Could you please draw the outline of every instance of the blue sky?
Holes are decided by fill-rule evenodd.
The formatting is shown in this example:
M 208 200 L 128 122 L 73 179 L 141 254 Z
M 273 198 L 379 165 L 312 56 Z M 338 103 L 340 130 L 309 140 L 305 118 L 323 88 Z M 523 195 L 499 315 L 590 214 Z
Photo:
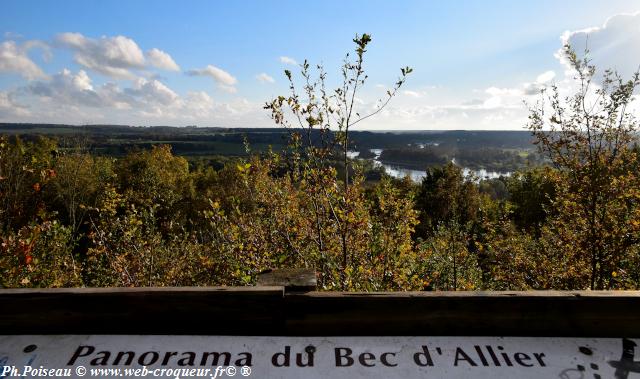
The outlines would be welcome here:
M 552 82 L 565 83 L 570 79 L 561 58 L 556 54 L 564 39 L 590 35 L 595 62 L 617 68 L 640 63 L 640 1 L 631 1 L 271 1 L 3 1 L 0 9 L 0 122 L 118 123 L 148 125 L 273 126 L 261 105 L 274 96 L 288 93 L 282 72 L 285 68 L 296 69 L 286 61 L 322 62 L 331 77 L 337 79 L 342 58 L 351 48 L 353 35 L 365 32 L 374 36 L 365 62 L 370 80 L 358 99 L 365 110 L 393 83 L 403 65 L 415 68 L 405 87 L 384 113 L 360 127 L 364 129 L 520 129 L 527 118 L 523 101 L 535 100 L 532 90 Z M 625 54 L 611 54 L 611 46 L 617 46 Z

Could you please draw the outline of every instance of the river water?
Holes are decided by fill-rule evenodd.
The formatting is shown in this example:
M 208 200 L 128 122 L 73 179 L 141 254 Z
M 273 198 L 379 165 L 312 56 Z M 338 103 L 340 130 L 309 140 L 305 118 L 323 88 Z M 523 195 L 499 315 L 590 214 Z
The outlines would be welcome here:
M 371 159 L 375 167 L 383 167 L 388 175 L 395 178 L 403 178 L 409 176 L 414 182 L 420 182 L 426 175 L 426 170 L 417 170 L 404 168 L 397 166 L 385 164 L 378 159 L 384 149 L 370 149 L 370 152 L 374 153 L 375 157 Z M 484 169 L 474 170 L 463 166 L 463 173 L 466 177 L 473 176 L 477 179 L 491 179 L 498 178 L 501 176 L 510 176 L 512 172 L 504 172 L 488 171 Z M 358 157 L 360 153 L 357 151 L 352 151 L 347 154 L 352 159 Z M 455 164 L 455 158 L 451 161 Z

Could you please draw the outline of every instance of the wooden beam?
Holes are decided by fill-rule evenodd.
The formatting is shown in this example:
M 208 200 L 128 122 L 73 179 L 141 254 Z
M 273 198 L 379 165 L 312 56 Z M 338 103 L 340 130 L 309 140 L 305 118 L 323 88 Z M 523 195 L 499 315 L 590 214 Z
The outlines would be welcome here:
M 402 292 L 380 293 L 310 292 L 285 292 L 284 287 L 260 287 L 123 288 L 31 289 L 0 289 L 0 334 L 189 334 L 246 335 L 368 335 L 535 336 L 640 337 L 640 291 L 605 291 L 471 292 Z

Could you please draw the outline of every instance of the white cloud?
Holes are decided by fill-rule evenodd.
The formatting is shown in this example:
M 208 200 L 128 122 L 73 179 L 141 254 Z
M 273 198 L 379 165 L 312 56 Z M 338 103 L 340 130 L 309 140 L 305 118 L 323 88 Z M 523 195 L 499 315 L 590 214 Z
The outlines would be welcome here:
M 75 51 L 75 61 L 82 66 L 100 73 L 111 77 L 133 79 L 135 76 L 128 70 L 134 68 L 143 68 L 145 65 L 145 60 L 143 52 L 133 40 L 124 36 L 104 37 L 97 39 L 88 38 L 79 33 L 63 33 L 57 36 L 57 41 L 64 46 L 69 48 Z
M 536 82 L 539 83 L 547 83 L 551 81 L 555 78 L 556 75 L 554 71 L 550 70 L 541 74 L 536 78 Z
M 358 125 L 362 128 L 371 129 L 403 129 L 471 129 L 481 130 L 510 129 L 521 129 L 526 125 L 528 113 L 527 107 L 523 102 L 526 97 L 526 90 L 531 83 L 540 84 L 547 84 L 555 78 L 555 73 L 551 71 L 544 71 L 530 83 L 523 83 L 509 87 L 491 86 L 482 90 L 468 90 L 474 97 L 467 101 L 459 102 L 460 94 L 441 86 L 435 86 L 423 87 L 418 90 L 401 90 L 402 95 L 397 98 L 377 117 L 367 120 L 366 124 Z
M 139 78 L 134 81 L 132 88 L 125 89 L 125 93 L 137 98 L 142 98 L 149 104 L 158 104 L 167 106 L 173 104 L 179 97 L 175 92 L 159 81 L 154 79 L 152 80 L 148 80 L 143 78 Z
M 280 62 L 286 64 L 292 65 L 296 65 L 298 64 L 297 61 L 292 58 L 285 56 L 280 56 L 279 59 Z
M 493 97 L 498 96 L 502 96 L 506 95 L 511 96 L 519 96 L 523 93 L 520 90 L 512 88 L 504 88 L 490 87 L 485 90 L 485 93 Z
M 154 48 L 146 52 L 146 57 L 150 65 L 154 66 L 161 69 L 171 71 L 180 71 L 179 67 L 170 55 L 163 51 L 156 48 Z
M 529 83 L 525 83 L 523 86 L 523 93 L 526 95 L 537 95 L 550 84 L 555 77 L 556 76 L 555 72 L 550 70 L 545 72 L 541 74 L 537 77 L 535 82 Z
M 274 78 L 265 73 L 261 73 L 256 76 L 256 78 L 257 80 L 263 83 L 273 83 L 275 82 Z
M 195 92 L 188 92 L 185 100 L 184 105 L 185 109 L 188 110 L 188 114 L 192 117 L 199 118 L 203 118 L 210 117 L 212 109 L 214 108 L 214 102 L 212 98 L 205 92 L 201 91 Z
M 212 77 L 217 84 L 219 89 L 230 93 L 234 93 L 238 90 L 233 86 L 237 83 L 237 79 L 229 73 L 215 66 L 211 65 L 208 65 L 204 68 L 200 69 L 196 69 L 187 71 L 187 75 L 194 76 L 207 76 Z
M 145 117 L 152 115 L 168 118 L 179 108 L 183 108 L 183 100 L 172 90 L 158 80 L 149 80 L 142 78 L 136 78 L 131 87 L 122 89 L 116 83 L 106 83 L 98 87 L 94 86 L 90 77 L 83 69 L 74 74 L 68 68 L 63 71 L 53 76 L 51 80 L 34 82 L 20 91 L 30 98 L 33 108 L 39 110 L 34 116 L 35 120 L 46 121 L 49 117 L 53 120 L 73 120 L 84 123 L 94 119 L 103 119 L 112 122 L 120 121 L 129 122 L 133 119 Z
M 504 88 L 490 87 L 485 90 L 485 92 L 490 98 L 485 99 L 482 104 L 477 106 L 477 108 L 487 109 L 510 108 L 521 108 L 522 104 L 521 102 L 524 94 L 523 90 L 519 88 Z
M 47 81 L 38 81 L 31 84 L 26 88 L 28 93 L 32 94 L 44 99 L 49 103 L 53 104 L 80 105 L 90 107 L 98 107 L 111 106 L 113 102 L 111 96 L 104 96 L 108 93 L 102 93 L 93 88 L 92 80 L 84 70 L 80 70 L 77 74 L 73 74 L 70 70 L 64 69 L 63 71 L 52 76 L 51 80 Z
M 503 105 L 490 107 L 486 106 L 483 104 L 471 106 L 465 105 L 423 105 L 413 106 L 397 103 L 386 108 L 379 117 L 372 118 L 366 125 L 359 125 L 363 128 L 379 129 L 386 130 L 391 124 L 396 129 L 430 129 L 434 130 L 453 129 L 469 129 L 484 130 L 507 129 L 521 129 L 526 123 L 527 112 L 522 105 L 518 108 Z
M 539 95 L 541 91 L 551 83 L 555 77 L 555 72 L 550 70 L 544 72 L 537 76 L 535 81 L 531 82 L 527 82 L 515 87 L 500 88 L 493 86 L 486 89 L 483 92 L 490 97 L 483 99 L 474 99 L 462 103 L 462 106 L 473 108 L 480 108 L 489 109 L 504 108 L 515 109 L 522 108 L 522 101 L 525 100 L 526 96 Z
M 423 98 L 428 98 L 437 93 L 437 90 L 441 89 L 441 87 L 432 85 L 425 85 L 416 90 L 416 88 L 412 89 L 406 89 L 399 92 L 404 95 L 409 97 L 418 99 Z M 377 88 L 389 90 L 392 89 L 380 84 L 376 85 L 376 89 Z
M 12 95 L 8 92 L 0 91 L 0 118 L 12 117 L 16 117 L 27 116 L 30 114 L 29 110 L 24 106 L 18 103 L 14 100 Z
M 76 106 L 103 109 L 112 108 L 116 109 L 139 110 L 161 106 L 171 106 L 179 100 L 179 96 L 165 85 L 157 80 L 149 80 L 142 78 L 136 79 L 131 87 L 122 89 L 114 83 L 107 83 L 95 89 L 91 79 L 85 71 L 81 69 L 76 75 L 66 68 L 63 71 L 53 76 L 50 81 L 41 81 L 35 82 L 26 87 L 26 92 L 43 100 L 48 104 L 64 106 Z
M 588 48 L 591 62 L 601 74 L 606 69 L 616 70 L 625 78 L 629 78 L 638 68 L 640 64 L 640 13 L 633 14 L 620 14 L 610 17 L 602 26 L 573 31 L 566 31 L 561 37 L 563 45 L 568 44 L 575 50 L 579 57 L 583 57 L 585 48 Z M 556 56 L 567 68 L 569 73 L 572 69 L 562 49 L 556 52 Z
M 106 83 L 99 87 L 98 91 L 103 101 L 102 107 L 111 107 L 118 110 L 128 110 L 132 109 L 137 106 L 138 106 L 138 102 L 131 95 L 124 92 L 117 84 L 113 83 Z
M 21 39 L 25 37 L 19 33 L 14 32 L 10 31 L 7 31 L 3 33 L 4 38 L 7 39 L 13 39 L 11 40 L 17 39 Z
M 424 96 L 425 94 L 425 92 L 421 91 L 421 92 L 410 90 L 404 90 L 403 93 L 405 95 L 416 98 L 420 98 Z
M 237 79 L 227 72 L 219 68 L 212 65 L 209 65 L 202 69 L 197 69 L 191 70 L 187 72 L 188 75 L 197 76 L 209 76 L 213 78 L 217 82 L 228 86 L 232 86 L 237 83 Z
M 237 98 L 228 102 L 216 102 L 208 93 L 201 91 L 191 91 L 182 96 L 157 79 L 136 78 L 129 87 L 122 87 L 116 83 L 94 84 L 87 72 L 83 70 L 76 72 L 65 69 L 46 80 L 38 80 L 10 92 L 0 92 L 0 120 L 15 122 L 43 122 L 83 124 L 100 122 L 142 125 L 177 125 L 196 124 L 206 126 L 244 127 L 248 126 L 263 127 L 273 125 L 261 104 Z
M 136 75 L 130 71 L 134 69 L 143 69 L 151 66 L 165 70 L 174 71 L 179 71 L 179 67 L 170 55 L 163 51 L 155 48 L 147 51 L 146 56 L 135 41 L 130 38 L 120 35 L 113 37 L 103 37 L 96 39 L 89 38 L 79 33 L 62 33 L 57 36 L 57 42 L 62 46 L 70 49 L 75 52 L 74 59 L 79 65 L 107 76 L 120 79 L 135 79 Z
M 48 53 L 48 50 L 42 42 L 36 41 L 28 41 L 21 45 L 19 45 L 13 41 L 6 41 L 0 44 L 0 72 L 7 72 L 20 74 L 20 75 L 29 80 L 33 80 L 47 77 L 46 75 L 40 67 L 30 59 L 27 53 L 31 48 L 38 47 L 45 47 L 45 52 Z
M 233 86 L 230 86 L 222 84 L 218 84 L 218 88 L 223 91 L 229 93 L 233 94 L 237 93 L 237 88 Z
M 480 99 L 475 98 L 470 100 L 462 102 L 461 106 L 478 106 L 483 104 L 484 102 L 484 101 Z

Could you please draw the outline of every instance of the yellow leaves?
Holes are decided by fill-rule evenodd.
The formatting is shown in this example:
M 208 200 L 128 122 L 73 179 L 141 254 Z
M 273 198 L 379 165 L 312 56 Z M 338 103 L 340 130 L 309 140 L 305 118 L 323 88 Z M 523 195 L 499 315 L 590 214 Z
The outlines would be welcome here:
M 246 172 L 250 167 L 251 169 L 251 163 L 246 163 L 244 164 L 237 164 L 236 167 L 238 171 L 242 173 Z
M 130 217 L 128 221 L 130 226 L 139 226 L 143 224 L 143 221 L 134 217 Z

